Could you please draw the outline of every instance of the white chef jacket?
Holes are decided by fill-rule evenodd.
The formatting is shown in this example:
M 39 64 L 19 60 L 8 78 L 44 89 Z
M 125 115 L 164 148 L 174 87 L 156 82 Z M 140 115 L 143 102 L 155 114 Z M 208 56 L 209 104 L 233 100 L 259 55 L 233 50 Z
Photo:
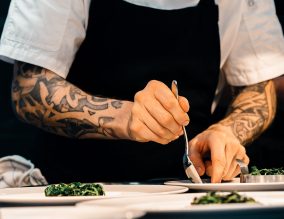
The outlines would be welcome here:
M 17 60 L 29 63 L 43 67 L 55 72 L 62 77 L 66 78 L 77 51 L 85 37 L 89 14 L 90 0 L 12 0 L 11 3 L 1 39 L 0 46 L 0 55 L 1 59 L 11 62 Z M 224 74 L 229 84 L 236 86 L 241 86 L 253 84 L 282 75 L 284 72 L 284 41 L 281 27 L 276 15 L 274 1 L 272 0 L 214 0 L 219 7 L 219 27 L 221 51 L 221 57 L 220 68 Z M 199 2 L 199 0 L 124 0 L 131 3 L 143 6 L 166 10 L 173 10 L 188 7 L 195 7 Z

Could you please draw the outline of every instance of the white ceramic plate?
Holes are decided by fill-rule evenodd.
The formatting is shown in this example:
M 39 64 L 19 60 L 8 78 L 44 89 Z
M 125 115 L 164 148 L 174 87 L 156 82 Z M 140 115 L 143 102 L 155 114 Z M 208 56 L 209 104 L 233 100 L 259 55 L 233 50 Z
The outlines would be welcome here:
M 167 185 L 184 186 L 189 188 L 190 190 L 205 191 L 265 191 L 280 190 L 284 190 L 284 182 L 266 183 L 240 183 L 239 178 L 237 178 L 233 180 L 234 181 L 223 183 L 208 183 L 198 184 L 192 183 L 188 180 L 172 181 L 168 181 L 164 183 Z
M 72 206 L 59 207 L 55 206 L 56 207 L 23 207 L 5 208 L 1 208 L 0 212 L 1 214 L 1 219 L 51 219 L 49 218 L 56 219 L 91 219 L 89 218 L 96 219 L 107 219 L 111 218 L 122 219 L 136 218 L 144 215 L 143 211 L 133 211 L 115 207 L 86 207 L 80 208 Z
M 28 187 L 18 188 L 0 189 L 0 205 L 3 204 L 32 204 L 36 205 L 43 204 L 73 204 L 82 201 L 97 199 L 105 199 L 117 197 L 142 196 L 160 194 L 158 195 L 181 193 L 185 192 L 189 189 L 187 187 L 164 185 L 103 185 L 106 195 L 104 196 L 80 196 L 46 197 L 44 194 L 44 189 L 47 187 Z
M 245 209 L 251 209 L 280 208 L 284 209 L 284 192 L 240 192 L 240 194 L 250 197 L 254 198 L 258 203 L 246 204 L 247 203 L 239 204 L 229 204 L 197 205 L 191 205 L 191 203 L 195 197 L 199 197 L 207 193 L 189 193 L 176 195 L 176 194 L 161 196 L 128 197 L 124 198 L 103 200 L 96 200 L 78 203 L 77 206 L 90 206 L 119 207 L 131 210 L 139 210 L 149 212 L 203 212 L 205 211 L 209 212 L 232 211 L 230 210 L 238 211 L 242 211 Z

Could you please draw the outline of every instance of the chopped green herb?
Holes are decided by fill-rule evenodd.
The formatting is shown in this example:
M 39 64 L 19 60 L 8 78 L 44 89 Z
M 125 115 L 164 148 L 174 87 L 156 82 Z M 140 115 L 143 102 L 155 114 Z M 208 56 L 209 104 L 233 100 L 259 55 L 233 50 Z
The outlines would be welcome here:
M 57 184 L 48 185 L 44 191 L 46 196 L 101 196 L 105 195 L 102 185 L 95 183 L 86 183 L 75 182 L 68 184 L 63 183 Z
M 195 197 L 192 203 L 190 204 L 195 205 L 214 204 L 218 204 L 237 203 L 255 203 L 256 201 L 252 198 L 251 198 L 244 196 L 241 195 L 236 192 L 232 192 L 226 195 L 217 194 L 216 192 L 209 192 L 205 195 L 200 197 Z
M 283 167 L 279 168 L 272 168 L 268 169 L 268 168 L 263 169 L 259 169 L 255 166 L 252 166 L 251 169 L 251 173 L 249 174 L 254 175 L 284 175 L 284 171 Z

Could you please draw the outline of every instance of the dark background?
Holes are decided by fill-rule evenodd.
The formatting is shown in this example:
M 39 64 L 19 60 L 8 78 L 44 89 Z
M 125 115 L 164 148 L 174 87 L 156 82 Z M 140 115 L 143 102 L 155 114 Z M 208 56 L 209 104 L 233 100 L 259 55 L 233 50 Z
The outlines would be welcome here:
M 36 154 L 36 150 L 40 148 L 37 146 L 35 137 L 36 138 L 38 130 L 17 120 L 14 115 L 11 106 L 11 98 L 10 89 L 12 77 L 13 65 L 5 63 L 0 60 L 0 76 L 1 74 L 0 83 L 0 157 L 13 154 L 18 154 L 26 157 L 26 158 L 34 160 Z M 10 0 L 0 0 L 0 34 L 2 31 L 8 10 Z
M 0 157 L 13 154 L 19 154 L 33 161 L 39 168 L 41 163 L 37 158 L 37 153 L 40 149 L 39 138 L 41 130 L 25 124 L 17 120 L 13 113 L 10 100 L 11 98 L 10 89 L 12 77 L 12 65 L 0 61 L 0 76 L 1 74 L 0 83 Z M 252 165 L 257 165 L 260 167 L 277 167 L 284 166 L 284 141 L 283 143 L 284 127 L 284 78 L 277 80 L 279 100 L 279 105 L 276 118 L 274 122 L 267 132 L 264 133 L 260 138 L 247 148 L 248 152 L 250 156 Z M 10 1 L 8 0 L 0 0 L 0 34 L 2 31 Z M 284 26 L 284 4 L 283 0 L 275 0 L 278 15 L 280 21 Z

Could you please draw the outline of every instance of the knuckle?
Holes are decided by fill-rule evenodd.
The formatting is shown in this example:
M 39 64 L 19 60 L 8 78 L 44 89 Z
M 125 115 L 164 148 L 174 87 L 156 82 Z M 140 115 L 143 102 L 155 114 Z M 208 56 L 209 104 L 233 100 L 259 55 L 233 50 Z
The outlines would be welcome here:
M 215 163 L 219 166 L 220 166 L 225 169 L 226 167 L 226 160 L 219 157 L 214 157 L 216 158 L 213 158 Z
M 134 101 L 141 102 L 142 102 L 144 96 L 143 91 L 139 91 L 135 94 L 134 99 Z
M 170 126 L 171 128 L 171 124 L 173 119 L 170 115 L 165 115 L 163 118 L 162 123 L 165 127 L 169 127 Z
M 250 161 L 249 157 L 247 156 L 246 155 L 245 160 L 244 162 L 248 165 Z
M 240 153 L 242 154 L 246 154 L 246 150 L 244 146 L 241 145 L 239 148 Z
M 131 110 L 131 113 L 133 117 L 137 117 L 135 116 L 139 115 L 139 110 L 140 112 L 138 105 L 134 104 Z
M 189 146 L 190 152 L 193 152 L 191 153 L 196 152 L 196 150 L 198 147 L 198 138 L 197 137 L 193 138 L 193 139 L 189 141 Z
M 176 103 L 175 102 L 174 100 L 169 100 L 165 102 L 164 105 L 166 109 L 170 110 L 174 108 Z
M 147 85 L 148 86 L 153 87 L 157 86 L 160 82 L 156 80 L 150 80 Z
M 141 124 L 137 122 L 133 122 L 131 123 L 129 128 L 130 128 L 131 133 L 136 135 L 140 132 L 141 128 Z
M 162 128 L 160 128 L 157 130 L 157 134 L 162 137 L 169 135 L 168 134 L 166 130 Z

